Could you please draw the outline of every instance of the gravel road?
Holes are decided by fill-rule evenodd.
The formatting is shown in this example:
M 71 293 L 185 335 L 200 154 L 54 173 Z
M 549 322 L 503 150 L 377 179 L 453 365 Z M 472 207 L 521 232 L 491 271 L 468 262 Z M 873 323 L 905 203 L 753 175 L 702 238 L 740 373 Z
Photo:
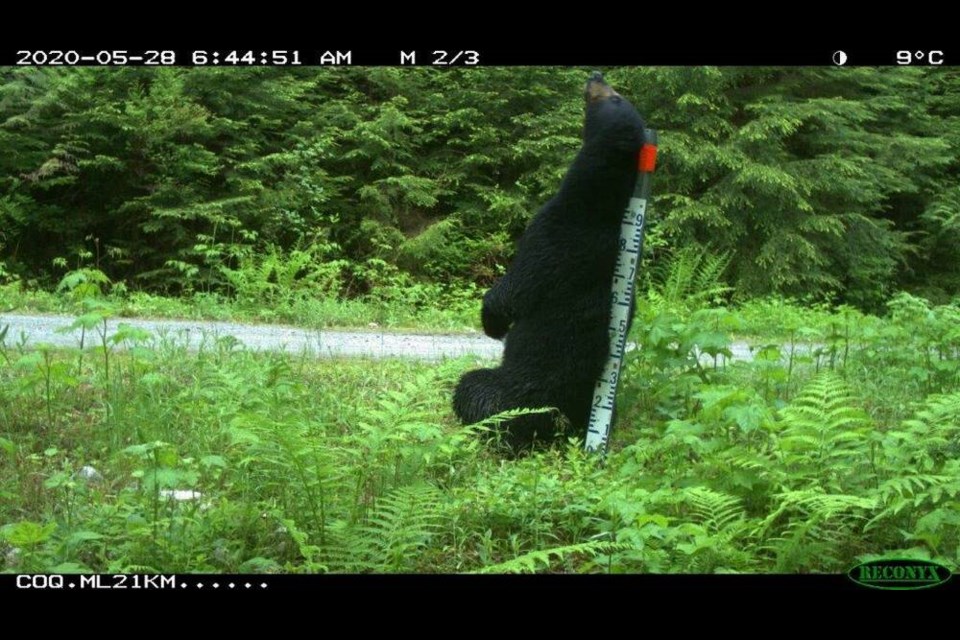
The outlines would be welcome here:
M 479 334 L 443 335 L 367 331 L 361 332 L 304 329 L 290 326 L 243 324 L 228 322 L 113 318 L 108 320 L 107 335 L 114 333 L 120 323 L 151 331 L 157 336 L 186 342 L 193 350 L 222 336 L 231 336 L 248 348 L 256 350 L 278 350 L 300 354 L 305 350 L 323 357 L 362 356 L 377 358 L 398 356 L 424 360 L 435 360 L 469 355 L 498 360 L 502 351 L 502 344 Z M 75 319 L 69 316 L 0 314 L 0 331 L 9 324 L 6 340 L 7 345 L 18 344 L 23 338 L 28 345 L 47 343 L 63 347 L 79 347 L 81 329 L 65 330 Z M 98 345 L 99 335 L 88 330 L 84 346 Z
M 108 321 L 108 337 L 122 323 L 153 332 L 156 336 L 185 341 L 194 349 L 219 337 L 231 336 L 248 348 L 256 350 L 278 350 L 300 354 L 305 350 L 322 357 L 361 356 L 376 358 L 401 357 L 423 360 L 437 360 L 469 355 L 492 360 L 500 359 L 502 352 L 502 344 L 481 334 L 442 335 L 417 333 L 359 332 L 332 330 L 313 330 L 281 325 L 260 325 L 207 321 L 158 320 L 114 318 Z M 64 330 L 75 320 L 71 316 L 0 314 L 0 331 L 7 325 L 6 345 L 18 344 L 23 339 L 27 345 L 47 343 L 63 347 L 79 347 L 80 330 Z M 748 343 L 738 342 L 730 345 L 735 359 L 752 359 Z M 84 346 L 94 346 L 99 342 L 99 336 L 88 331 Z

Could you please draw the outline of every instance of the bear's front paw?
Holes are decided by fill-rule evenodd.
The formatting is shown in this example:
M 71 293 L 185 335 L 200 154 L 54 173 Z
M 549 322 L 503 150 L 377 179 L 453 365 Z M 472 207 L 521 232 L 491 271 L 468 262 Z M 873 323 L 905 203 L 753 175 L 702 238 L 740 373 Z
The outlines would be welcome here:
M 502 339 L 508 333 L 510 326 L 510 322 L 503 316 L 493 313 L 485 306 L 482 310 L 481 317 L 484 333 L 491 338 L 498 340 Z

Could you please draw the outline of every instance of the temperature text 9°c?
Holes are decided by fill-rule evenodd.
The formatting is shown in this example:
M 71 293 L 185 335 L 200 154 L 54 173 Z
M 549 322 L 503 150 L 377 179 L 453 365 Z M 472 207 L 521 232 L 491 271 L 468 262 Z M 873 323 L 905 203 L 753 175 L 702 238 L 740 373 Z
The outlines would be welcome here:
M 928 51 L 920 51 L 902 50 L 896 52 L 896 62 L 900 65 L 920 64 L 933 65 L 940 65 L 944 64 L 944 55 L 943 51 L 936 50 Z

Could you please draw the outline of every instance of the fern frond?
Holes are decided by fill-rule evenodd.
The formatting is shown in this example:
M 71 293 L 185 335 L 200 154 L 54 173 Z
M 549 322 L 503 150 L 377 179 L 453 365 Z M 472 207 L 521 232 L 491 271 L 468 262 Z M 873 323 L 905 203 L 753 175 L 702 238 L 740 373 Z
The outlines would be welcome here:
M 729 253 L 712 254 L 705 252 L 702 247 L 686 247 L 675 252 L 663 266 L 658 268 L 655 278 L 658 282 L 648 291 L 648 298 L 655 307 L 691 311 L 695 309 L 709 306 L 733 289 L 722 282 L 722 275 L 731 261 Z
M 855 461 L 865 461 L 870 419 L 846 383 L 832 371 L 826 371 L 810 381 L 792 403 L 780 412 L 782 428 L 779 435 L 779 443 L 785 462 L 801 469 L 807 468 L 813 463 L 816 472 L 821 475 L 829 469 L 834 476 L 849 476 L 849 468 L 843 466 Z
M 800 515 L 802 520 L 810 522 L 827 522 L 833 520 L 841 521 L 851 518 L 862 518 L 864 513 L 876 509 L 879 503 L 875 498 L 844 494 L 825 493 L 815 488 L 783 492 L 774 496 L 778 504 L 777 508 L 759 524 L 758 532 L 762 534 L 784 515 Z
M 921 505 L 920 513 L 929 513 L 935 507 L 946 500 L 948 505 L 960 495 L 960 474 L 955 473 L 960 466 L 956 460 L 943 470 L 954 473 L 940 474 L 916 474 L 892 478 L 882 483 L 876 493 L 885 508 L 866 524 L 865 531 L 873 529 L 878 523 L 905 513 L 916 512 Z
M 535 573 L 539 570 L 549 568 L 555 563 L 573 555 L 584 554 L 594 557 L 600 554 L 613 553 L 629 549 L 630 545 L 605 541 L 592 541 L 584 543 L 532 551 L 505 562 L 487 566 L 473 573 L 480 574 Z
M 353 550 L 361 567 L 375 571 L 402 571 L 415 569 L 419 550 L 424 549 L 440 528 L 441 492 L 433 485 L 418 485 L 397 488 L 380 499 L 364 525 L 357 529 Z
M 912 498 L 927 492 L 933 487 L 944 487 L 957 482 L 957 478 L 950 476 L 926 474 L 918 474 L 893 478 L 882 483 L 879 489 L 880 498 L 884 503 L 888 502 L 895 496 L 902 498 Z
M 704 526 L 710 533 L 718 534 L 727 529 L 732 525 L 743 520 L 745 515 L 740 498 L 701 487 L 695 487 L 684 491 L 684 497 L 687 503 L 691 505 L 694 514 L 698 522 Z
M 960 391 L 951 394 L 935 395 L 927 398 L 923 407 L 917 411 L 914 418 L 904 421 L 902 425 L 912 431 L 915 438 L 920 440 L 923 447 L 928 449 L 936 447 L 949 446 L 960 448 Z

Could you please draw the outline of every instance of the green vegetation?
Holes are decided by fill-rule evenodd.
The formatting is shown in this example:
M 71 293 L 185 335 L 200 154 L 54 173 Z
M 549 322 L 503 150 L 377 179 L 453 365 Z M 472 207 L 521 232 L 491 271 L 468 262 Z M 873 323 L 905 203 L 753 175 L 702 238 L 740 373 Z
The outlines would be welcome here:
M 367 300 L 413 292 L 408 304 L 439 308 L 500 275 L 527 220 L 554 191 L 579 144 L 585 69 L 522 68 L 438 69 L 362 68 L 159 69 L 141 68 L 0 68 L 0 281 L 16 277 L 27 288 L 52 288 L 75 265 L 97 268 L 123 290 L 175 294 L 211 293 L 263 308 L 290 303 L 292 298 Z M 877 313 L 895 291 L 906 290 L 942 304 L 960 291 L 960 75 L 947 68 L 609 68 L 604 74 L 662 134 L 647 266 L 671 248 L 697 246 L 731 258 L 723 278 L 738 302 L 775 293 L 810 302 L 844 303 Z
M 431 366 L 400 361 L 318 360 L 312 355 L 253 354 L 228 337 L 210 340 L 195 354 L 171 336 L 158 338 L 122 324 L 114 334 L 99 331 L 102 311 L 91 300 L 77 322 L 90 328 L 93 351 L 26 349 L 0 330 L 0 553 L 5 571 L 324 572 L 837 572 L 884 553 L 933 559 L 956 569 L 960 562 L 960 309 L 900 294 L 885 320 L 846 309 L 808 326 L 804 310 L 785 302 L 767 303 L 790 329 L 786 338 L 757 341 L 754 361 L 729 361 L 730 329 L 739 325 L 743 313 L 722 308 L 685 309 L 660 286 L 640 307 L 634 337 L 644 345 L 630 354 L 618 403 L 621 418 L 605 465 L 570 443 L 514 461 L 503 461 L 485 441 L 491 425 L 458 426 L 449 407 L 451 389 L 460 373 L 476 364 L 465 358 Z M 693 275 L 710 272 L 708 260 Z
M 302 293 L 291 294 L 284 300 L 268 306 L 213 293 L 198 292 L 178 297 L 156 295 L 143 291 L 128 291 L 116 288 L 102 299 L 113 316 L 292 324 L 310 328 L 344 327 L 393 331 L 411 329 L 451 333 L 478 330 L 477 303 L 478 293 L 472 289 L 443 293 L 436 285 L 417 283 L 409 286 L 392 289 L 378 299 L 312 298 Z M 73 314 L 79 311 L 76 299 L 53 292 L 23 289 L 18 282 L 6 285 L 0 284 L 0 312 L 52 314 Z
M 960 75 L 949 69 L 657 68 L 604 70 L 661 133 L 661 153 L 636 319 L 618 397 L 619 423 L 604 463 L 569 443 L 509 461 L 486 444 L 493 424 L 460 426 L 449 408 L 453 385 L 472 359 L 430 364 L 250 352 L 229 337 L 211 338 L 194 353 L 174 336 L 156 336 L 123 324 L 108 331 L 106 318 L 135 315 L 292 322 L 307 326 L 364 326 L 456 330 L 478 326 L 479 295 L 509 262 L 515 237 L 555 188 L 578 145 L 584 69 L 100 69 L 0 68 L 0 310 L 57 311 L 73 315 L 87 349 L 26 348 L 0 321 L 0 572 L 837 572 L 881 555 L 918 557 L 960 567 L 960 144 Z M 734 336 L 748 336 L 754 358 L 731 359 Z

